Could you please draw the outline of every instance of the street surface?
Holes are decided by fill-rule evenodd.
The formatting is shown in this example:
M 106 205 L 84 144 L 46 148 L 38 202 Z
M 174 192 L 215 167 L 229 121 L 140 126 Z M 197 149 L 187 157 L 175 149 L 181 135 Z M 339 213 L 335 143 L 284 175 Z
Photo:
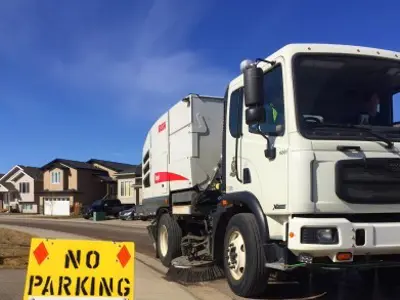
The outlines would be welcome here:
M 136 246 L 136 251 L 140 253 L 154 257 L 154 248 L 148 236 L 146 228 L 143 226 L 132 227 L 134 226 L 107 226 L 107 221 L 103 221 L 103 224 L 98 224 L 92 221 L 83 221 L 71 219 L 67 220 L 59 219 L 43 219 L 26 217 L 0 216 L 0 223 L 3 224 L 18 225 L 64 232 L 74 234 L 88 236 L 97 239 L 117 241 L 134 241 Z
M 135 241 L 136 252 L 155 258 L 154 250 L 147 233 L 147 231 L 143 223 L 122 223 L 118 220 L 102 221 L 101 224 L 92 221 L 68 219 L 69 220 L 58 219 L 56 220 L 36 218 L 5 216 L 0 216 L 0 224 L 18 225 L 50 230 L 86 236 L 97 239 L 119 241 Z M 371 299 L 377 299 L 381 300 L 388 299 L 399 299 L 400 297 L 390 298 L 386 298 L 381 295 L 377 298 L 373 298 L 372 285 L 364 286 L 357 280 L 357 275 L 349 280 L 347 279 L 341 281 L 344 287 L 341 293 L 338 293 L 339 289 L 334 281 L 338 282 L 338 280 L 334 280 L 326 283 L 328 295 L 317 298 L 326 300 L 331 299 L 345 300 L 350 299 L 360 299 L 364 300 Z M 308 298 L 302 297 L 299 293 L 299 287 L 295 284 L 290 284 L 280 285 L 275 284 L 270 286 L 270 291 L 264 299 L 318 299 L 313 297 Z M 218 280 L 213 282 L 203 283 L 193 289 L 201 289 L 216 290 L 226 295 L 228 299 L 244 299 L 234 295 L 230 290 L 225 280 Z M 215 297 L 210 296 L 206 298 L 216 300 Z

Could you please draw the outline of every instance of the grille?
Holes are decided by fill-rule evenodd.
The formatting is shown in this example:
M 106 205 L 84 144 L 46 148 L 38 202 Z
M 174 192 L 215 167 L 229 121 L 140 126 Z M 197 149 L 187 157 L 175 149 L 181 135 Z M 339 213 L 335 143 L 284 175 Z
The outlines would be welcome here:
M 349 203 L 368 204 L 379 204 L 400 203 L 400 159 L 395 159 L 376 158 L 372 159 L 346 160 L 337 162 L 336 168 L 336 192 L 339 198 Z

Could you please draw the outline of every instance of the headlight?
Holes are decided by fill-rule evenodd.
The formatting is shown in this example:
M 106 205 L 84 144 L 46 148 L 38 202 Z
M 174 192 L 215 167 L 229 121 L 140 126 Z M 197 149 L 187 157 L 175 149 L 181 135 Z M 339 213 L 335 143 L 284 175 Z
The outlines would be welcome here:
M 331 229 L 321 229 L 317 230 L 317 238 L 321 243 L 332 242 L 333 238 L 333 233 Z
M 338 244 L 338 233 L 336 228 L 321 228 L 307 227 L 303 227 L 301 230 L 301 243 L 306 244 Z

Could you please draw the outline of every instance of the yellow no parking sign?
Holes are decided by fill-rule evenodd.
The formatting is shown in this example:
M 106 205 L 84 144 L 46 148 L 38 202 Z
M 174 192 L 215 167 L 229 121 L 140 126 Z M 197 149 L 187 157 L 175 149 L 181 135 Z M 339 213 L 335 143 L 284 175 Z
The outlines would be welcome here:
M 52 299 L 57 300 L 96 300 L 100 299 L 125 300 L 134 300 L 135 248 L 134 242 L 119 242 L 84 240 L 45 239 L 33 238 L 31 242 L 30 252 L 24 291 L 24 300 L 47 300 Z

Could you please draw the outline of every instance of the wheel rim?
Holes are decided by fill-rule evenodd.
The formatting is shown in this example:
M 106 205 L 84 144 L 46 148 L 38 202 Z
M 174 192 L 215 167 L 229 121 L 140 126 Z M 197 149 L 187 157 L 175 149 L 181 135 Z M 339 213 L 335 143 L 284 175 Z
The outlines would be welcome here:
M 160 239 L 159 240 L 161 254 L 164 258 L 166 256 L 168 249 L 168 234 L 167 229 L 165 225 L 161 226 L 159 235 Z
M 244 240 L 240 232 L 235 231 L 230 234 L 228 242 L 228 248 L 226 249 L 227 253 L 227 262 L 230 274 L 235 280 L 239 280 L 243 275 L 245 270 L 246 256 L 246 251 L 245 247 Z

